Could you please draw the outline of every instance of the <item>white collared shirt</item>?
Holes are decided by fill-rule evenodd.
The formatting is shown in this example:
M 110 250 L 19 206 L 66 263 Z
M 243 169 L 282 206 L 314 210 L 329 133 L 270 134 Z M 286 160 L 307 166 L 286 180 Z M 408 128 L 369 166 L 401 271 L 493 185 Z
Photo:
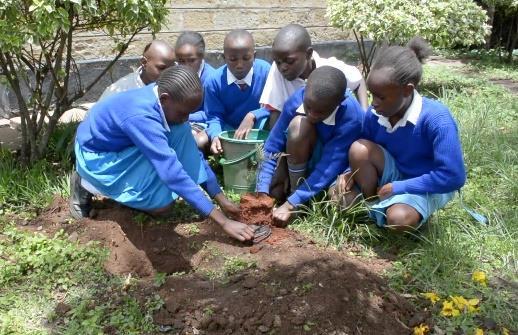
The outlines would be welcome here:
M 198 77 L 200 77 L 201 78 L 204 67 L 205 62 L 203 58 L 202 61 L 198 70 Z
M 154 93 L 157 98 L 159 107 L 160 107 L 160 113 L 163 121 L 163 125 L 167 132 L 170 132 L 170 128 L 167 121 L 166 117 L 160 102 L 158 91 L 158 85 L 155 85 L 153 88 Z
M 237 79 L 227 67 L 227 84 L 230 85 L 234 83 L 239 87 L 240 84 L 247 84 L 249 88 L 250 87 L 251 87 L 253 76 L 253 65 L 252 67 L 246 76 L 242 79 Z
M 284 78 L 274 62 L 273 62 L 266 81 L 260 100 L 261 104 L 269 105 L 277 110 L 282 111 L 284 104 L 291 95 L 297 90 L 306 85 L 306 80 L 299 78 L 289 81 Z M 347 88 L 353 91 L 357 89 L 359 86 L 363 77 L 358 69 L 339 60 L 334 57 L 328 58 L 323 58 L 315 51 L 312 52 L 312 58 L 315 63 L 316 68 L 318 68 L 325 65 L 335 67 L 343 72 L 347 80 Z
M 337 106 L 331 114 L 325 119 L 322 122 L 327 125 L 334 126 L 336 122 L 336 115 L 337 111 L 340 106 Z M 297 109 L 296 111 L 297 113 L 306 115 L 306 114 L 303 103 Z
M 142 70 L 142 66 L 141 66 L 131 73 L 121 78 L 106 88 L 103 93 L 98 100 L 99 101 L 103 100 L 109 96 L 132 89 L 141 88 L 147 85 L 142 81 L 141 76 Z
M 401 119 L 393 126 L 391 124 L 388 118 L 381 115 L 377 114 L 373 108 L 372 111 L 373 113 L 378 116 L 378 123 L 386 128 L 388 133 L 392 133 L 398 129 L 398 128 L 406 126 L 406 123 L 409 122 L 415 125 L 417 121 L 422 110 L 422 98 L 420 94 L 415 90 L 413 92 L 413 97 L 412 101 L 410 105 Z

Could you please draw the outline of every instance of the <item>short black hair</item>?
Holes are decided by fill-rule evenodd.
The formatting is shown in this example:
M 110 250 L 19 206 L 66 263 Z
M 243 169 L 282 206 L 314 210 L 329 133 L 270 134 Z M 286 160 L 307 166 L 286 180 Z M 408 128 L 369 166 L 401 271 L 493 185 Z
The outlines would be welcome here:
M 323 66 L 317 68 L 311 72 L 307 82 L 307 90 L 310 90 L 313 95 L 320 100 L 325 101 L 330 99 L 337 100 L 343 99 L 346 91 L 347 85 L 346 77 L 342 71 L 332 66 Z
M 189 44 L 187 45 L 192 45 L 196 47 L 198 55 L 204 55 L 205 51 L 205 42 L 201 34 L 197 32 L 193 31 L 183 31 L 178 37 L 175 45 L 175 49 L 177 50 L 184 45 Z
M 154 40 L 144 46 L 143 54 L 144 54 L 150 49 L 152 45 L 159 45 L 164 46 L 170 49 L 171 47 L 168 43 L 162 40 Z
M 304 51 L 311 47 L 312 43 L 311 38 L 306 28 L 301 25 L 297 24 L 288 24 L 282 28 L 277 34 L 274 39 L 273 45 L 288 45 L 298 51 Z
M 196 73 L 189 67 L 182 65 L 166 68 L 160 75 L 157 82 L 159 94 L 166 93 L 170 95 L 175 100 L 180 101 L 184 101 L 198 92 L 203 93 L 202 85 L 197 73 Z
M 255 44 L 254 39 L 251 33 L 246 30 L 242 29 L 236 29 L 232 30 L 225 36 L 224 41 L 224 47 L 228 40 L 245 39 L 250 39 L 252 42 L 252 46 L 256 45 Z
M 423 39 L 419 37 L 414 37 L 409 41 L 405 47 L 401 46 L 390 46 L 382 48 L 377 54 L 371 67 L 371 71 L 387 68 L 392 70 L 390 76 L 391 81 L 400 85 L 405 85 L 411 83 L 417 86 L 421 80 L 422 74 L 422 64 L 427 57 L 431 54 L 431 49 L 428 43 Z

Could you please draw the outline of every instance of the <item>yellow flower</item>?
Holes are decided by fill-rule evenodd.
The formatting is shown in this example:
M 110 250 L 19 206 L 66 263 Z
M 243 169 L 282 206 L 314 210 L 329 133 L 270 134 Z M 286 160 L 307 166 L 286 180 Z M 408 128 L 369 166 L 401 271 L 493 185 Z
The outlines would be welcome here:
M 413 334 L 416 335 L 424 335 L 428 333 L 429 331 L 429 329 L 428 325 L 424 324 L 421 323 L 419 326 L 416 326 L 413 328 L 414 330 Z
M 455 317 L 460 315 L 460 311 L 458 309 L 454 308 L 454 303 L 449 301 L 443 301 L 443 305 L 441 313 L 442 316 L 450 316 Z
M 476 306 L 479 304 L 480 300 L 476 298 L 472 298 L 467 301 L 467 304 L 468 312 L 473 313 L 477 313 L 479 310 L 480 309 Z
M 502 335 L 510 335 L 510 333 L 508 329 L 504 327 L 502 329 Z
M 482 329 L 478 328 L 476 328 L 474 334 L 475 335 L 484 335 L 484 331 Z
M 440 300 L 440 298 L 436 293 L 432 292 L 426 292 L 428 293 L 423 293 L 422 295 L 429 300 L 433 304 L 431 305 L 435 305 L 436 302 Z
M 452 296 L 451 298 L 453 303 L 454 303 L 456 308 L 462 311 L 463 311 L 468 304 L 468 302 L 464 297 L 460 296 Z
M 474 271 L 472 275 L 472 280 L 484 286 L 487 286 L 487 278 L 486 274 L 482 271 Z

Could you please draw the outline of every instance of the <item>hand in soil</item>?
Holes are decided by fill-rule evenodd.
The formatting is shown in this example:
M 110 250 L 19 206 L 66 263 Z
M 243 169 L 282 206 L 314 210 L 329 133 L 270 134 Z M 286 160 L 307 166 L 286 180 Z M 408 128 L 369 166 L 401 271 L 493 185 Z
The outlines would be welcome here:
M 273 210 L 273 214 L 274 224 L 277 226 L 282 227 L 286 227 L 288 224 L 292 214 L 292 211 L 296 208 L 287 201 L 284 204 L 277 208 Z
M 255 120 L 255 117 L 253 113 L 249 112 L 245 116 L 237 130 L 235 131 L 234 138 L 237 139 L 246 139 L 251 129 L 253 128 Z
M 217 201 L 224 213 L 228 216 L 232 218 L 236 218 L 240 215 L 241 210 L 238 204 L 236 204 L 231 201 L 225 196 L 223 192 L 222 192 L 215 196 L 215 200 Z
M 222 226 L 223 230 L 230 236 L 243 242 L 244 241 L 252 240 L 254 237 L 254 231 L 252 227 L 237 221 L 228 219 Z

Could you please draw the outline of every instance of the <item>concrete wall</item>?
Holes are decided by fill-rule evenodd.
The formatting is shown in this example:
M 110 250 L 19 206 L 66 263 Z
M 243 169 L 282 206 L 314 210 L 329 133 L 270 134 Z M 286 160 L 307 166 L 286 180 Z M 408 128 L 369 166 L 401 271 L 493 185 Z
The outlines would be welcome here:
M 208 50 L 218 50 L 222 48 L 223 39 L 226 33 L 232 29 L 240 28 L 249 30 L 254 36 L 257 46 L 270 46 L 277 31 L 280 27 L 290 23 L 297 23 L 306 26 L 314 42 L 349 39 L 350 35 L 330 26 L 325 16 L 326 8 L 326 2 L 321 0 L 286 0 L 282 1 L 268 0 L 197 0 L 191 1 L 179 0 L 168 2 L 169 13 L 168 22 L 155 37 L 174 44 L 179 33 L 184 30 L 192 30 L 200 32 L 204 36 Z M 91 59 L 108 58 L 114 54 L 113 49 L 114 44 L 101 32 L 77 34 L 74 51 L 78 59 Z M 141 32 L 129 48 L 125 56 L 139 56 L 143 48 L 153 37 L 150 32 Z

